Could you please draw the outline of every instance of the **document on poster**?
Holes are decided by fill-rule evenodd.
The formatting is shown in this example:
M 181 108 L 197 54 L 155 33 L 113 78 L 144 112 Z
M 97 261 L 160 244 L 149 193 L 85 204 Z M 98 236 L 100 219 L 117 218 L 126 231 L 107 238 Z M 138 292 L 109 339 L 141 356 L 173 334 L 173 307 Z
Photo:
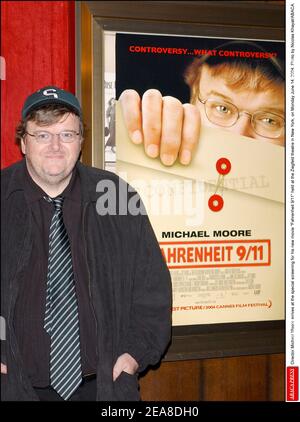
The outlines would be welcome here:
M 189 165 L 181 165 L 178 159 L 173 166 L 165 166 L 159 158 L 149 158 L 144 151 L 144 144 L 136 145 L 130 140 L 121 109 L 117 103 L 116 116 L 117 173 L 138 190 L 144 203 L 172 276 L 173 296 L 173 326 L 215 323 L 273 320 L 284 320 L 284 146 L 244 136 L 222 128 L 201 126 L 199 142 Z M 165 54 L 175 55 L 174 50 L 158 52 L 157 48 L 150 54 L 161 55 L 160 63 L 163 68 Z M 131 44 L 127 33 L 128 45 L 138 46 L 138 35 L 134 34 Z M 144 45 L 154 45 L 150 36 L 143 36 Z M 204 45 L 206 40 L 195 38 L 192 42 Z M 117 86 L 120 71 L 117 66 Z M 134 63 L 138 67 L 138 60 L 135 56 Z M 207 48 L 202 54 L 207 54 Z

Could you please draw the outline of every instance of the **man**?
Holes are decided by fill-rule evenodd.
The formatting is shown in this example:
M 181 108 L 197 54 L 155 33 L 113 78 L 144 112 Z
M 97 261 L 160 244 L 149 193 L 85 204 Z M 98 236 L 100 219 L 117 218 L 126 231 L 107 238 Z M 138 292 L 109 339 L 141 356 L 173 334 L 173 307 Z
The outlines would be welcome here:
M 78 161 L 83 139 L 83 127 L 81 110 L 78 100 L 71 93 L 49 85 L 28 96 L 24 104 L 21 121 L 15 134 L 26 158 L 2 171 L 2 243 L 1 314 L 6 323 L 6 337 L 2 349 L 4 355 L 1 361 L 2 400 L 82 401 L 89 400 L 139 400 L 137 374 L 160 359 L 170 339 L 171 286 L 169 274 L 147 216 L 140 206 L 140 212 L 129 202 L 140 203 L 136 193 L 114 174 L 85 166 Z
M 181 164 L 186 165 L 190 163 L 199 138 L 201 125 L 220 128 L 234 132 L 244 136 L 284 146 L 284 74 L 282 65 L 278 59 L 268 56 L 257 43 L 230 41 L 213 50 L 241 52 L 249 51 L 261 53 L 262 58 L 256 59 L 243 57 L 219 56 L 207 55 L 194 60 L 185 72 L 185 80 L 190 88 L 190 104 L 183 104 L 176 98 L 167 96 L 163 97 L 157 89 L 150 89 L 146 91 L 141 99 L 138 93 L 131 89 L 123 91 L 119 99 L 122 107 L 125 122 L 131 140 L 137 144 L 144 143 L 145 151 L 148 156 L 152 158 L 159 157 L 164 165 L 171 166 L 178 159 Z

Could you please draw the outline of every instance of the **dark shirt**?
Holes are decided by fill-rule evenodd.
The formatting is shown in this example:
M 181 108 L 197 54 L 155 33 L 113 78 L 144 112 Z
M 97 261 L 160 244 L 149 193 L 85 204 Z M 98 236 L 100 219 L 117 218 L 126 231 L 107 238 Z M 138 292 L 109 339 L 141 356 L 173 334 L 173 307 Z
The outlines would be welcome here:
M 49 386 L 50 337 L 43 327 L 44 321 L 46 297 L 47 267 L 49 243 L 49 232 L 50 224 L 54 211 L 54 207 L 52 203 L 47 202 L 44 198 L 46 194 L 32 179 L 26 169 L 23 188 L 27 202 L 31 210 L 33 224 L 32 233 L 33 245 L 28 265 L 20 276 L 19 283 L 19 292 L 14 315 L 14 327 L 24 364 L 33 386 L 40 387 Z M 89 296 L 88 271 L 85 258 L 82 219 L 82 207 L 79 175 L 75 169 L 69 184 L 62 194 L 64 198 L 63 209 L 63 218 L 71 245 L 74 276 L 78 303 L 80 332 L 81 358 L 83 375 L 91 374 L 96 372 L 96 323 Z

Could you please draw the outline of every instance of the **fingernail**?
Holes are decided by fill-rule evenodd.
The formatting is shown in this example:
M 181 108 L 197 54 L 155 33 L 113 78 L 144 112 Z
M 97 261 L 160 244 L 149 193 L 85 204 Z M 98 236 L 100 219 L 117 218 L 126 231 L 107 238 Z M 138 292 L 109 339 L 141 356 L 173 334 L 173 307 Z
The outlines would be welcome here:
M 183 150 L 180 157 L 180 162 L 185 165 L 189 164 L 191 160 L 191 152 L 188 150 Z
M 164 165 L 169 166 L 170 166 L 174 163 L 175 159 L 176 158 L 172 155 L 168 154 L 163 154 L 161 157 L 161 161 L 162 161 Z
M 141 144 L 143 140 L 141 132 L 138 130 L 137 130 L 133 132 L 131 136 L 132 141 L 136 144 Z
M 159 149 L 157 145 L 153 144 L 149 145 L 146 149 L 147 155 L 151 157 L 151 158 L 155 158 L 157 157 L 159 153 Z

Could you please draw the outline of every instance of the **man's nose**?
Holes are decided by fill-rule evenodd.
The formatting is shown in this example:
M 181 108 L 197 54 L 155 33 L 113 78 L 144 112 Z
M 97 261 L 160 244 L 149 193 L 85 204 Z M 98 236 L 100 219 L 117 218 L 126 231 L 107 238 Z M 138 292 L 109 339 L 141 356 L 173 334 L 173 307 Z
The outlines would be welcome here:
M 55 151 L 59 151 L 61 147 L 61 143 L 59 135 L 55 134 L 54 134 L 50 143 L 50 148 Z
M 240 135 L 249 137 L 253 137 L 253 129 L 251 123 L 251 116 L 247 113 L 241 113 L 238 120 L 237 121 L 230 129 L 231 131 Z

